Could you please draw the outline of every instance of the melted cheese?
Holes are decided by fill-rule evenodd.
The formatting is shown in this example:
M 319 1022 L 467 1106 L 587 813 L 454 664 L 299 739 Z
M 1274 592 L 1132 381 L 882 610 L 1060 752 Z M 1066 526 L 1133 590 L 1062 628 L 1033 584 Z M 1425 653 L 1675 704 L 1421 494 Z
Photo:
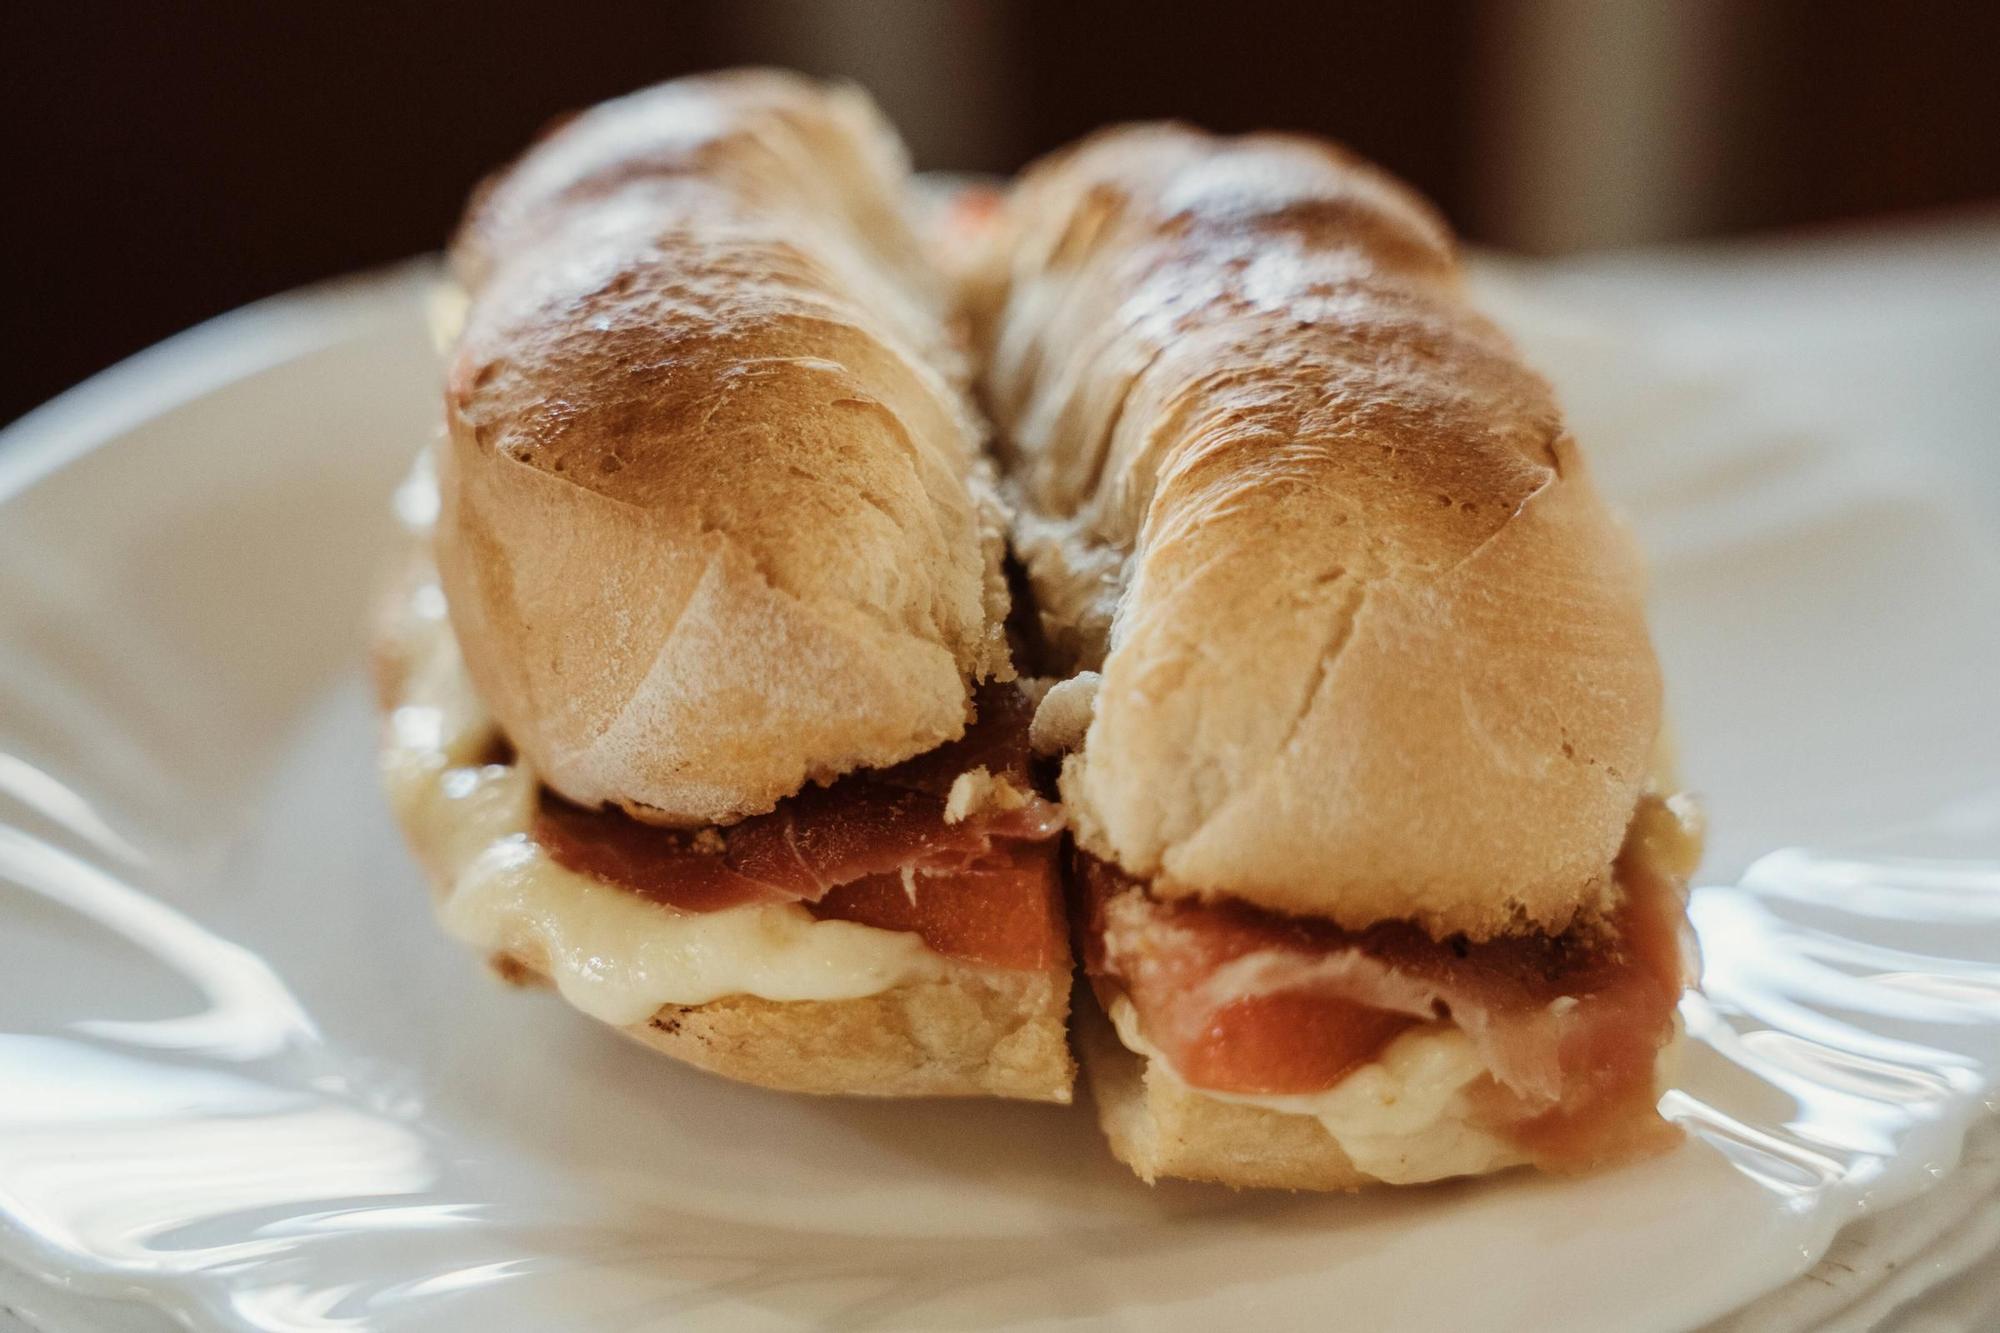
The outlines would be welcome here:
M 440 888 L 438 914 L 448 932 L 481 950 L 511 955 L 549 978 L 572 1005 L 606 1022 L 623 1025 L 641 1022 L 663 1006 L 700 1004 L 731 994 L 783 1001 L 855 999 L 943 973 L 947 964 L 914 934 L 815 918 L 798 904 L 751 905 L 704 913 L 682 913 L 560 866 L 529 836 L 540 785 L 524 763 L 482 763 L 498 736 L 466 677 L 439 598 L 419 592 L 409 603 L 402 639 L 414 652 L 401 703 L 390 716 L 382 772 L 391 802 Z
M 440 913 L 448 931 L 470 943 L 516 956 L 553 979 L 567 1001 L 602 1021 L 622 1025 L 643 1021 L 663 1005 L 697 1005 L 732 994 L 782 1001 L 851 999 L 866 996 L 936 971 L 937 958 L 917 936 L 840 921 L 819 921 L 795 904 L 746 906 L 705 913 L 678 913 L 557 866 L 530 839 L 518 834 L 491 844 L 469 864 Z
M 1394 1039 L 1379 1056 L 1322 1093 L 1290 1095 L 1251 1095 L 1189 1087 L 1200 1096 L 1316 1119 L 1359 1170 L 1387 1184 L 1411 1184 L 1491 1171 L 1528 1161 L 1527 1156 L 1500 1137 L 1471 1123 L 1465 1089 L 1486 1071 L 1465 1034 L 1447 1023 L 1418 1027 Z M 1126 996 L 1113 998 L 1108 1013 L 1124 1046 L 1148 1059 L 1148 1077 L 1166 1077 L 1189 1088 L 1163 1054 L 1141 1035 L 1135 1010 Z

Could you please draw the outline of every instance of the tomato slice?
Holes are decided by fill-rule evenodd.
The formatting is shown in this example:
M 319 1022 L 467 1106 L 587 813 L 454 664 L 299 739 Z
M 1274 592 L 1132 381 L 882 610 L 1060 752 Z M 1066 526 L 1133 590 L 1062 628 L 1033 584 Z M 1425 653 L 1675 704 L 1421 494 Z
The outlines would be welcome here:
M 965 961 L 1018 970 L 1064 970 L 1070 965 L 1054 844 L 1017 844 L 1005 858 L 964 871 L 935 875 L 876 874 L 835 888 L 808 908 L 817 917 L 852 921 L 884 929 L 914 931 L 937 953 Z

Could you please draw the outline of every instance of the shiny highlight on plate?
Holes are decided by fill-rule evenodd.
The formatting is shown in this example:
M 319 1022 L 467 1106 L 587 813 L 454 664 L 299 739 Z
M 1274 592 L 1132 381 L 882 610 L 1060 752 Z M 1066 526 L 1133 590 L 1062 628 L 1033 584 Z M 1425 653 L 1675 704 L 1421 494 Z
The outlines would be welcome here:
M 0 754 L 0 820 L 31 811 L 89 849 L 78 853 L 0 822 L 0 908 L 12 894 L 31 894 L 98 933 L 124 941 L 204 998 L 196 1012 L 153 1022 L 79 1018 L 53 1033 L 0 1032 L 0 1258 L 53 1278 L 123 1294 L 139 1288 L 162 1307 L 215 1326 L 293 1329 L 370 1325 L 381 1313 L 362 1251 L 344 1266 L 339 1253 L 356 1241 L 394 1230 L 426 1264 L 426 1283 L 399 1296 L 400 1315 L 418 1317 L 428 1295 L 464 1291 L 506 1275 L 489 1254 L 507 1230 L 483 1207 L 447 1201 L 454 1168 L 414 1118 L 386 1111 L 350 1078 L 296 1000 L 262 960 L 209 932 L 102 864 L 109 860 L 143 872 L 140 856 L 75 792 L 14 756 Z M 0 940 L 0 976 L 10 948 L 33 947 L 18 934 Z M 345 1266 L 362 1276 L 330 1287 L 323 1277 Z M 282 1279 L 295 1266 L 317 1275 L 306 1287 Z M 478 1255 L 460 1258 L 464 1238 Z

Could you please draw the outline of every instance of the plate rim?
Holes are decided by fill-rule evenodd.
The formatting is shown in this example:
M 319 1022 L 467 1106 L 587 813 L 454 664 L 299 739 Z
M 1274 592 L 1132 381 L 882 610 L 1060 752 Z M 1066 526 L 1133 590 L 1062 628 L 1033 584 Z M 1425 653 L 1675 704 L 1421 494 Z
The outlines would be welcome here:
M 430 253 L 277 292 L 213 316 L 154 343 L 94 373 L 0 427 L 0 505 L 11 503 L 36 485 L 134 427 L 257 374 L 336 344 L 384 315 L 383 299 L 400 293 L 416 298 L 441 270 L 442 257 Z

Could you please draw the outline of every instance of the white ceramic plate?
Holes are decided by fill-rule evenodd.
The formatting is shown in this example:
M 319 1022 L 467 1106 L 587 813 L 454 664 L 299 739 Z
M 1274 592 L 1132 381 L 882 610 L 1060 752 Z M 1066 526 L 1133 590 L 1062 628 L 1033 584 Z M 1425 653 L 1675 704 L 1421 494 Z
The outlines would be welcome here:
M 201 1327 L 455 1329 L 1054 1326 L 1584 1330 L 1685 1328 L 1723 1315 L 1807 1270 L 1847 1220 L 1906 1198 L 1950 1171 L 2000 1064 L 2000 565 L 1986 536 L 1908 474 L 1790 420 L 1769 420 L 1739 374 L 1576 327 L 1522 292 L 1510 299 L 1656 559 L 1655 609 L 1688 772 L 1716 812 L 1710 879 L 1748 884 L 1697 896 L 1709 991 L 1685 1008 L 1696 1045 L 1667 1108 L 1692 1131 L 1683 1150 L 1637 1169 L 1575 1182 L 1521 1176 L 1348 1199 L 1141 1186 L 1106 1155 L 1086 1109 L 805 1100 L 734 1086 L 644 1055 L 549 998 L 505 991 L 438 932 L 373 784 L 373 723 L 360 672 L 362 607 L 392 539 L 387 494 L 432 423 L 435 368 L 419 315 L 422 270 L 253 307 L 138 358 L 15 427 L 0 445 L 0 1258 L 86 1294 L 138 1297 Z M 1792 843 L 1848 849 L 1758 857 Z

